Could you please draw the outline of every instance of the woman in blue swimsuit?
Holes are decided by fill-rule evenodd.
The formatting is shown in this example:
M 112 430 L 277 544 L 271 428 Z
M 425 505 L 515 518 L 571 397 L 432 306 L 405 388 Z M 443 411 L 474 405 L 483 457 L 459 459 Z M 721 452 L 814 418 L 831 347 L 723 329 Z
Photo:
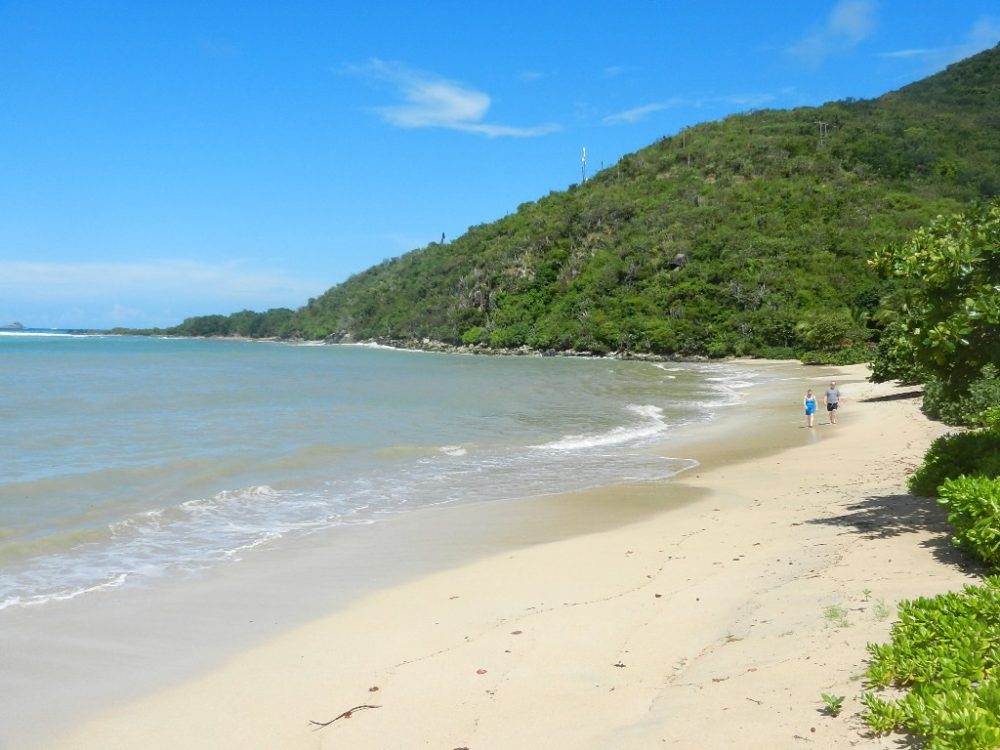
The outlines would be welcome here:
M 804 404 L 807 427 L 812 428 L 814 424 L 817 402 L 816 398 L 811 389 L 808 389 L 804 398 Z

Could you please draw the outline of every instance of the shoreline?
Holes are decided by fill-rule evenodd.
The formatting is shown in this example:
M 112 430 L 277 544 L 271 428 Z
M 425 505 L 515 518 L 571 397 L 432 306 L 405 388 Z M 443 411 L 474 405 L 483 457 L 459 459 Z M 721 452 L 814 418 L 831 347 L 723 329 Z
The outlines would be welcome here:
M 814 566 L 871 548 L 840 539 L 833 559 L 826 555 L 851 524 L 788 519 L 816 515 L 816 500 L 850 505 L 853 497 L 827 488 L 808 498 L 795 471 L 790 477 L 779 467 L 804 455 L 820 464 L 829 457 L 819 446 L 841 452 L 860 451 L 843 436 L 860 431 L 897 430 L 901 446 L 881 439 L 856 459 L 876 462 L 893 453 L 893 468 L 879 483 L 899 496 L 906 465 L 941 427 L 925 422 L 911 401 L 896 398 L 894 387 L 855 382 L 847 388 L 846 424 L 817 428 L 810 442 L 786 405 L 757 414 L 731 415 L 680 441 L 697 452 L 700 466 L 665 482 L 606 488 L 467 511 L 468 531 L 482 527 L 485 510 L 507 514 L 507 534 L 494 535 L 495 550 L 480 549 L 469 561 L 459 554 L 400 582 L 390 582 L 303 626 L 278 634 L 193 678 L 92 716 L 53 747 L 373 747 L 596 747 L 713 746 L 688 744 L 711 728 L 725 744 L 746 736 L 736 725 L 766 721 L 770 732 L 784 712 L 826 728 L 830 722 L 817 714 L 819 691 L 837 691 L 845 669 L 860 671 L 865 641 L 884 639 L 889 622 L 870 617 L 857 628 L 825 628 L 823 607 L 839 606 L 815 579 L 825 578 Z M 747 648 L 757 634 L 778 628 L 792 625 L 765 640 L 768 655 L 780 647 L 814 666 L 831 655 L 830 639 L 851 634 L 852 647 L 838 652 L 850 667 L 833 667 L 812 686 L 782 678 L 720 708 L 728 683 L 763 673 L 762 652 Z M 840 593 L 846 610 L 872 610 L 878 602 L 933 592 L 925 574 L 902 578 L 896 571 Z M 307 721 L 327 719 L 375 696 L 381 708 L 314 733 Z M 768 620 L 753 617 L 766 599 L 793 593 L 798 606 Z M 916 526 L 892 537 L 894 558 L 914 565 L 911 534 L 928 535 Z M 775 714 L 771 697 L 795 686 L 801 697 Z M 793 732 L 782 731 L 749 746 L 793 746 Z M 967 580 L 959 571 L 939 562 L 941 585 Z M 804 528 L 824 539 L 801 546 L 793 540 Z M 717 676 L 707 682 L 696 673 L 720 658 Z M 848 484 L 873 488 L 871 471 L 858 478 L 852 471 Z M 889 400 L 854 403 L 864 391 Z M 801 369 L 803 379 L 821 379 L 816 369 Z M 735 666 L 721 657 L 746 651 Z M 814 657 L 801 656 L 803 646 L 818 645 Z M 663 513 L 665 487 L 675 499 Z M 580 501 L 589 497 L 594 507 L 581 513 Z M 719 439 L 735 428 L 741 439 Z M 772 711 L 754 714 L 752 709 L 768 704 Z M 857 382 L 861 368 L 847 368 Z M 580 524 L 562 526 L 576 515 Z
M 385 349 L 394 351 L 468 355 L 491 357 L 552 357 L 661 363 L 686 363 L 699 364 L 710 363 L 729 364 L 765 362 L 784 365 L 823 368 L 857 367 L 861 365 L 824 363 L 806 365 L 796 358 L 772 359 L 756 355 L 716 357 L 701 355 L 662 354 L 625 349 L 602 353 L 586 350 L 564 349 L 540 349 L 526 345 L 510 348 L 496 348 L 483 344 L 454 344 L 439 340 L 426 338 L 380 338 L 356 339 L 349 333 L 333 334 L 321 339 L 287 338 L 276 336 L 255 337 L 236 334 L 199 336 L 179 334 L 116 332 L 93 330 L 85 333 L 96 335 L 145 337 L 162 339 L 228 341 L 243 343 L 271 343 L 307 346 L 336 346 Z
M 7 610 L 3 612 L 4 652 L 0 654 L 0 693 L 17 698 L 0 704 L 0 747 L 39 747 L 62 731 L 111 706 L 193 678 L 219 665 L 223 660 L 310 621 L 342 608 L 365 594 L 506 551 L 611 529 L 680 507 L 694 493 L 665 479 L 636 484 L 622 483 L 552 494 L 443 504 L 382 517 L 372 524 L 349 525 L 266 545 L 245 554 L 240 562 L 187 577 L 178 574 L 143 587 L 108 588 L 64 601 Z M 651 456 L 666 452 L 687 457 L 689 442 L 725 440 L 730 426 L 742 418 L 736 411 L 720 404 L 715 419 L 683 426 L 661 441 L 662 450 L 646 448 Z M 787 382 L 770 382 L 760 391 L 730 391 L 732 397 L 757 403 L 786 401 Z M 800 375 L 802 367 L 782 361 L 754 361 L 755 369 Z
M 683 504 L 690 493 L 666 479 L 646 484 L 599 486 L 569 493 L 442 505 L 384 517 L 370 525 L 340 527 L 252 550 L 237 565 L 225 565 L 191 578 L 175 577 L 144 587 L 109 588 L 66 601 L 4 611 L 5 653 L 0 653 L 0 693 L 18 697 L 0 705 L 0 747 L 37 747 L 78 722 L 111 706 L 198 676 L 232 655 L 344 606 L 366 593 L 500 552 L 618 527 Z M 676 455 L 688 455 L 688 442 L 725 432 L 738 414 L 725 407 L 714 420 L 682 427 L 662 446 Z M 757 367 L 799 373 L 800 367 L 783 362 L 756 362 Z M 771 384 L 781 402 L 786 383 Z

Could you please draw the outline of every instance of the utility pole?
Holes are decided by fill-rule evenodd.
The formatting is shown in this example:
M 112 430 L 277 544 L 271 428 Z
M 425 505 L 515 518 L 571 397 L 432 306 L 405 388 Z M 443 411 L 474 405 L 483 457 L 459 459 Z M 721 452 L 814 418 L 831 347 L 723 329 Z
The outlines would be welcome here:
M 586 182 L 586 149 L 587 148 L 583 147 L 582 152 L 581 164 L 582 178 L 581 184 Z
M 820 143 L 824 142 L 828 134 L 829 123 L 821 121 L 817 121 L 814 123 L 819 126 Z

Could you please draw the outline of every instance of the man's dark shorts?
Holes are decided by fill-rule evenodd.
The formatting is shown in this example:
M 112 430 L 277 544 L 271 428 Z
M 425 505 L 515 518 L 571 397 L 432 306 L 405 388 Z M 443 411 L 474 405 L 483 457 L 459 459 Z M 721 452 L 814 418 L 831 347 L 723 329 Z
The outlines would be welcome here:
M 827 406 L 827 411 L 830 412 L 838 409 L 838 403 L 834 402 L 835 403 L 829 403 L 825 406 Z

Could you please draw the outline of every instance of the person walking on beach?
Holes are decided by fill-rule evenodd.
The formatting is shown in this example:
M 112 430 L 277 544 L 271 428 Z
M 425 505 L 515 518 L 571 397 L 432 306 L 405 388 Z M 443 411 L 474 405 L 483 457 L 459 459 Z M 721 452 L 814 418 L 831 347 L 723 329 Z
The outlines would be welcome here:
M 825 391 L 824 398 L 828 414 L 829 424 L 837 424 L 836 414 L 839 407 L 840 391 L 835 382 L 831 381 L 828 389 Z
M 814 421 L 817 404 L 817 400 L 811 389 L 808 389 L 805 395 L 803 403 L 804 405 L 807 427 L 811 429 L 814 425 Z

